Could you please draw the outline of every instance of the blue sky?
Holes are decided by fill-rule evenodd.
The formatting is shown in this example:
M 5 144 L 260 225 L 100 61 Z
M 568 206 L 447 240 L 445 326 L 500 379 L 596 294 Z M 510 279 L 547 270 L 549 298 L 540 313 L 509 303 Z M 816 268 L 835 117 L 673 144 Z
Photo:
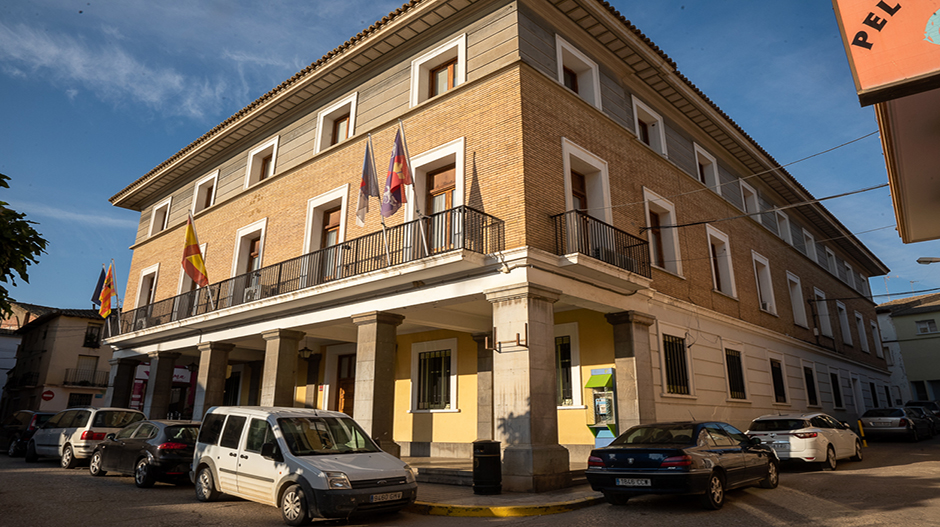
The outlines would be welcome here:
M 121 293 L 125 287 L 139 213 L 111 207 L 108 198 L 264 93 L 397 7 L 400 1 L 268 1 L 264 2 L 123 0 L 119 2 L 35 1 L 0 3 L 0 170 L 11 178 L 11 189 L 0 192 L 0 198 L 28 216 L 50 243 L 39 264 L 30 268 L 30 282 L 11 289 L 15 300 L 59 307 L 87 307 L 101 264 L 114 258 Z M 830 1 L 769 2 L 737 1 L 614 1 L 610 2 L 676 62 L 681 71 L 783 165 L 878 130 L 872 109 L 859 107 Z M 940 286 L 940 264 L 925 266 L 914 263 L 919 256 L 940 256 L 940 241 L 903 245 L 898 234 L 887 188 L 826 202 L 826 206 L 854 233 L 891 226 L 857 236 L 892 269 L 887 278 L 872 278 L 872 292 L 899 294 Z M 787 168 L 817 198 L 887 182 L 878 135 Z

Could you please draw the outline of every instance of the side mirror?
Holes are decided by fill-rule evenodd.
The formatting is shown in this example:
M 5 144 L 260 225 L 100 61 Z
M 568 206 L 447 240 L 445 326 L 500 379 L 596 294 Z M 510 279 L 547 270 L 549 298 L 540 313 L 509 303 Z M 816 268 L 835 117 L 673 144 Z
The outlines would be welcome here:
M 273 442 L 263 443 L 261 450 L 261 454 L 263 458 L 271 460 L 277 462 L 283 462 L 284 459 L 277 447 L 276 443 Z
M 109 441 L 113 441 L 115 438 L 115 434 L 113 433 L 109 433 L 105 436 L 105 440 Z
M 749 437 L 749 444 L 755 446 L 762 444 L 762 440 L 758 437 Z

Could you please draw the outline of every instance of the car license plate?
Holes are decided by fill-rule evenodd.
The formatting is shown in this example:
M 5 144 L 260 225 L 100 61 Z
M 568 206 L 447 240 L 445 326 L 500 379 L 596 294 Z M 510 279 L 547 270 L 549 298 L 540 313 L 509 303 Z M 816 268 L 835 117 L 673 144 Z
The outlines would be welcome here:
M 873 422 L 872 421 L 871 426 L 878 427 L 884 427 L 891 426 L 891 423 L 881 422 Z
M 788 450 L 789 448 L 789 443 L 772 443 L 772 448 L 776 450 Z
M 630 478 L 616 478 L 616 484 L 619 486 L 630 486 L 632 487 L 645 486 L 647 487 L 652 485 L 650 479 Z
M 371 495 L 370 500 L 372 503 L 397 500 L 401 499 L 403 493 L 399 492 L 392 493 L 388 493 L 378 494 Z

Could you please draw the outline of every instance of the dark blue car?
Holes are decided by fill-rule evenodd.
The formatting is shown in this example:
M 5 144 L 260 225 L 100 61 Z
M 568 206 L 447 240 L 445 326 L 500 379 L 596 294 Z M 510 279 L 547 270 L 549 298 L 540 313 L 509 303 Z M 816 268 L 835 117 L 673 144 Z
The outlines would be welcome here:
M 156 420 L 144 420 L 127 426 L 115 434 L 108 434 L 104 441 L 100 442 L 92 455 L 89 467 L 90 474 L 94 476 L 103 476 L 108 472 L 133 475 L 137 486 L 143 488 L 152 487 L 156 481 L 178 484 L 189 483 L 189 473 L 200 423 L 188 421 Z

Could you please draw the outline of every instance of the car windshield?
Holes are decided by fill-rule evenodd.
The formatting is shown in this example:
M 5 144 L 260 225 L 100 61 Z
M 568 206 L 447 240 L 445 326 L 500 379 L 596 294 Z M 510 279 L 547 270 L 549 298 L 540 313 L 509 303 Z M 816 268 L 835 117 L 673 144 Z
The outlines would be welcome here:
M 170 426 L 165 429 L 167 440 L 179 442 L 187 444 L 195 444 L 199 430 L 199 426 L 187 425 L 180 425 L 176 426 Z
M 886 408 L 884 409 L 871 409 L 865 412 L 862 417 L 905 417 L 903 410 L 896 408 Z
M 36 419 L 35 426 L 38 427 L 46 423 L 54 414 L 40 414 L 35 417 L 37 418 Z
M 122 428 L 132 423 L 145 419 L 142 413 L 134 411 L 100 411 L 97 412 L 92 426 L 106 428 Z
M 662 444 L 688 444 L 692 442 L 693 432 L 693 426 L 690 424 L 677 424 L 675 425 L 664 425 L 642 426 L 631 428 L 612 442 L 610 446 L 621 445 Z
M 322 417 L 295 417 L 278 419 L 282 434 L 291 452 L 297 456 L 345 453 L 376 452 L 381 451 L 367 436 L 351 418 Z
M 752 422 L 749 428 L 749 431 L 756 432 L 768 431 L 797 430 L 809 427 L 809 424 L 805 421 L 801 419 L 775 419 L 771 420 L 756 420 Z

